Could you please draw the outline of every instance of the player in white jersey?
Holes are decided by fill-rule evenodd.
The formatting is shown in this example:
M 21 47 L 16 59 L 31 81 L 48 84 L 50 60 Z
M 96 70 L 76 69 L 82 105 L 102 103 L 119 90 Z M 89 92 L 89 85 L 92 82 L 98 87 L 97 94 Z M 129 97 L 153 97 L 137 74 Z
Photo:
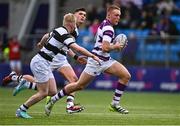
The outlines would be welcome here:
M 74 82 L 78 80 L 78 78 L 75 73 L 71 66 L 67 60 L 66 56 L 65 56 L 62 54 L 57 54 L 53 59 L 53 60 L 51 63 L 51 69 L 53 70 L 57 70 L 60 74 L 64 76 L 65 78 L 69 83 Z M 33 77 L 29 75 L 23 75 L 18 76 L 13 72 L 9 75 L 11 76 L 4 77 L 6 78 L 2 81 L 5 82 L 2 84 L 6 85 L 4 84 L 11 82 L 12 80 L 17 81 L 21 80 L 22 77 L 27 80 L 30 81 L 29 84 L 24 85 L 24 88 L 27 88 L 37 90 L 36 83 L 33 81 L 35 81 Z M 77 38 L 79 34 L 77 26 L 78 27 L 84 23 L 86 19 L 86 10 L 83 8 L 77 8 L 74 13 L 74 15 L 76 18 L 76 28 L 71 35 L 73 35 L 74 38 Z M 66 110 L 68 113 L 72 113 L 79 112 L 83 109 L 82 106 L 76 105 L 74 105 L 74 98 L 75 93 L 71 93 L 67 98 L 67 105 Z M 82 56 L 80 56 L 74 55 L 76 54 L 72 52 L 68 54 L 80 63 L 83 64 L 87 63 L 86 62 L 86 60 L 84 60 Z M 49 36 L 48 32 L 38 44 L 37 46 L 40 48 L 42 48 L 47 40 Z M 48 102 L 49 98 L 49 96 L 47 100 Z M 18 93 L 17 90 L 16 93 Z M 20 89 L 19 91 L 21 91 Z
M 120 106 L 120 99 L 125 89 L 126 88 L 131 76 L 127 69 L 120 63 L 110 57 L 110 53 L 108 52 L 115 50 L 122 50 L 124 45 L 122 45 L 118 42 L 113 44 L 113 40 L 115 35 L 114 31 L 113 26 L 118 24 L 120 17 L 121 13 L 119 7 L 115 5 L 112 5 L 107 8 L 107 13 L 106 18 L 100 25 L 97 32 L 96 41 L 94 48 L 92 52 L 101 59 L 100 63 L 102 64 L 100 66 L 96 61 L 91 58 L 88 58 L 88 60 L 87 64 L 78 81 L 77 82 L 66 85 L 60 92 L 53 96 L 49 102 L 45 107 L 45 110 L 46 114 L 50 114 L 52 107 L 55 103 L 57 101 L 66 95 L 67 95 L 72 92 L 76 91 L 81 90 L 87 86 L 89 82 L 91 82 L 94 78 L 96 76 L 103 72 L 106 73 L 110 74 L 119 78 L 115 92 L 112 102 L 109 107 L 110 111 L 115 111 L 120 113 L 127 114 L 128 110 L 125 109 Z
M 75 73 L 73 69 L 69 63 L 66 57 L 67 56 L 65 56 L 61 54 L 57 54 L 53 59 L 53 61 L 51 63 L 51 68 L 52 70 L 56 70 L 62 75 L 63 75 L 68 82 L 68 83 L 75 82 L 79 79 L 78 78 Z M 79 34 L 77 26 L 78 27 L 84 23 L 86 19 L 86 10 L 83 8 L 79 8 L 75 10 L 74 15 L 76 18 L 76 23 L 77 27 L 76 28 L 73 32 L 72 34 L 74 38 L 77 38 Z M 66 110 L 68 113 L 72 113 L 81 111 L 83 108 L 80 106 L 74 106 L 74 101 L 75 93 L 71 93 L 67 98 L 67 103 Z M 68 55 L 72 55 L 70 56 L 75 58 L 74 59 L 83 64 L 84 63 L 86 63 L 87 62 L 83 60 L 83 57 L 75 55 L 75 53 L 73 53 L 72 51 L 68 53 L 70 54 Z M 43 43 L 39 43 L 42 45 L 43 45 Z
M 50 34 L 50 36 L 47 41 L 48 41 L 44 46 L 38 53 L 38 54 L 33 57 L 30 64 L 30 67 L 35 79 L 35 81 L 37 85 L 38 92 L 36 93 L 32 96 L 23 104 L 17 109 L 16 114 L 17 117 L 26 118 L 32 118 L 32 117 L 28 115 L 26 111 L 28 110 L 28 108 L 45 98 L 48 94 L 49 95 L 51 96 L 57 92 L 56 85 L 56 83 L 51 69 L 50 64 L 53 60 L 54 57 L 59 53 L 65 55 L 68 53 L 70 47 L 71 48 L 87 56 L 87 57 L 91 57 L 97 61 L 98 62 L 100 61 L 98 57 L 88 51 L 84 48 L 80 47 L 77 43 L 76 45 L 74 38 L 69 34 L 71 33 L 75 30 L 76 24 L 75 18 L 73 14 L 69 13 L 64 16 L 63 22 L 63 26 L 53 30 Z M 27 81 L 23 79 L 24 83 L 27 83 Z

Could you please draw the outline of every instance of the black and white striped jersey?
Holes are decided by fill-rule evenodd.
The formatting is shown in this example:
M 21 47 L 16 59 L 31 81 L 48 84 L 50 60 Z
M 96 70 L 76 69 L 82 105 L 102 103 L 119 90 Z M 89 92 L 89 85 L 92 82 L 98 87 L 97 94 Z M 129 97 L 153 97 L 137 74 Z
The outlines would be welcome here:
M 55 29 L 50 33 L 50 36 L 47 41 L 47 42 L 44 47 L 40 50 L 41 54 L 39 53 L 42 57 L 42 52 L 45 53 L 46 57 L 51 57 L 52 58 L 59 53 L 64 54 L 62 55 L 66 55 L 69 49 L 69 46 L 74 43 L 75 43 L 75 40 L 73 36 L 72 38 L 72 35 L 68 33 L 67 29 L 64 27 L 60 27 Z M 48 58 L 44 58 L 46 59 Z

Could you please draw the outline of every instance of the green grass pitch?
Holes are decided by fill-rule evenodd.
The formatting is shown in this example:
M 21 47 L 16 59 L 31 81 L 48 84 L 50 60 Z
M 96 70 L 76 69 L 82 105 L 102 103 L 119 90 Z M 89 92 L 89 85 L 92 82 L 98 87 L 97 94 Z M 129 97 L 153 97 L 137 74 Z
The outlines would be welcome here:
M 76 94 L 76 103 L 80 103 L 85 106 L 85 110 L 83 112 L 74 114 L 66 114 L 65 109 L 66 104 L 65 103 L 66 99 L 64 98 L 56 103 L 50 116 L 46 117 L 44 113 L 44 109 L 45 99 L 31 108 L 27 112 L 34 118 L 30 119 L 23 119 L 15 117 L 15 111 L 26 99 L 32 95 L 36 91 L 27 90 L 23 91 L 16 96 L 12 96 L 12 88 L 0 88 L 0 125 L 180 125 L 180 95 L 177 93 L 158 93 L 126 92 L 122 98 L 122 106 L 128 109 L 131 113 L 124 115 L 109 111 L 108 107 L 111 101 L 113 95 L 113 91 L 99 91 L 87 90 L 81 91 Z

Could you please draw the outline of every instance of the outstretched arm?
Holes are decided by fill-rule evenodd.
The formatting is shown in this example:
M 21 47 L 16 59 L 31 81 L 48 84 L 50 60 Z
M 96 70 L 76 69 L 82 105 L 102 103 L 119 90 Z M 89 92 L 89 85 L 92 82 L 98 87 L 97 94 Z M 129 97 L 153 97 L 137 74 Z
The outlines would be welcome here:
M 84 48 L 75 43 L 74 43 L 70 45 L 70 49 L 71 48 L 77 51 L 78 52 L 82 53 L 83 54 L 88 57 L 91 57 L 95 60 L 100 64 L 100 59 L 96 56 Z
M 70 49 L 69 48 L 68 55 L 72 57 L 81 64 L 86 64 L 87 62 L 87 57 L 85 56 L 79 56 Z

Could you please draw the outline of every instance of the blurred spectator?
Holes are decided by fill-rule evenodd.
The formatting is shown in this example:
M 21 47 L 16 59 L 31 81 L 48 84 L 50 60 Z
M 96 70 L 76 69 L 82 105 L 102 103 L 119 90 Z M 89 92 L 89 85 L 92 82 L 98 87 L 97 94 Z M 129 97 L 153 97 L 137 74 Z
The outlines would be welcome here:
M 129 11 L 125 9 L 124 11 L 124 15 L 122 15 L 118 26 L 115 28 L 118 28 L 125 29 L 130 27 L 131 23 L 131 19 Z M 123 11 L 123 10 L 122 9 L 122 11 Z
M 10 66 L 11 70 L 16 72 L 18 74 L 22 73 L 21 72 L 21 56 L 20 49 L 21 47 L 19 41 L 17 40 L 17 36 L 15 36 L 11 38 L 8 43 L 9 51 L 9 58 Z
M 143 10 L 141 18 L 139 20 L 139 27 L 142 29 L 151 29 L 154 21 L 155 20 L 151 17 L 153 17 L 153 13 L 152 12 L 148 12 L 144 11 Z
M 95 19 L 92 24 L 89 28 L 90 32 L 95 36 L 98 28 L 100 24 L 99 20 L 97 19 Z
M 167 40 L 170 34 L 171 35 L 179 35 L 179 31 L 177 30 L 176 25 L 168 18 L 170 17 L 164 16 L 161 17 L 159 22 L 154 24 L 153 27 L 150 32 L 149 35 L 156 36 L 160 36 L 163 41 L 164 39 Z
M 138 23 L 138 19 L 140 19 L 136 17 L 141 17 L 141 12 L 139 8 L 133 3 L 135 2 L 130 1 L 128 4 L 128 9 L 130 13 L 131 21 L 131 28 L 133 28 L 137 27 Z
M 153 29 L 157 31 L 155 31 L 156 33 L 154 34 L 160 35 L 162 38 L 164 33 L 164 35 L 179 35 L 178 31 L 175 25 L 169 18 L 169 17 L 164 16 L 162 17 L 161 17 L 159 22 L 155 25 L 155 29 Z
M 160 14 L 165 10 L 167 13 L 172 14 L 172 12 L 180 12 L 180 10 L 175 4 L 173 0 L 159 0 L 157 4 L 158 10 L 158 12 L 157 10 L 158 14 Z
M 143 2 L 142 0 L 118 0 L 120 1 L 120 5 L 123 6 L 128 6 L 129 3 L 131 3 L 140 9 L 142 8 Z
M 144 7 L 141 12 L 141 17 L 139 19 L 139 24 L 140 28 L 145 29 L 151 29 L 155 20 L 157 20 L 156 11 L 157 11 L 157 7 L 153 4 L 149 4 L 145 6 Z
M 87 19 L 91 22 L 93 22 L 97 17 L 98 19 L 97 8 L 95 6 L 91 5 L 89 5 L 87 9 L 87 15 L 88 15 Z

